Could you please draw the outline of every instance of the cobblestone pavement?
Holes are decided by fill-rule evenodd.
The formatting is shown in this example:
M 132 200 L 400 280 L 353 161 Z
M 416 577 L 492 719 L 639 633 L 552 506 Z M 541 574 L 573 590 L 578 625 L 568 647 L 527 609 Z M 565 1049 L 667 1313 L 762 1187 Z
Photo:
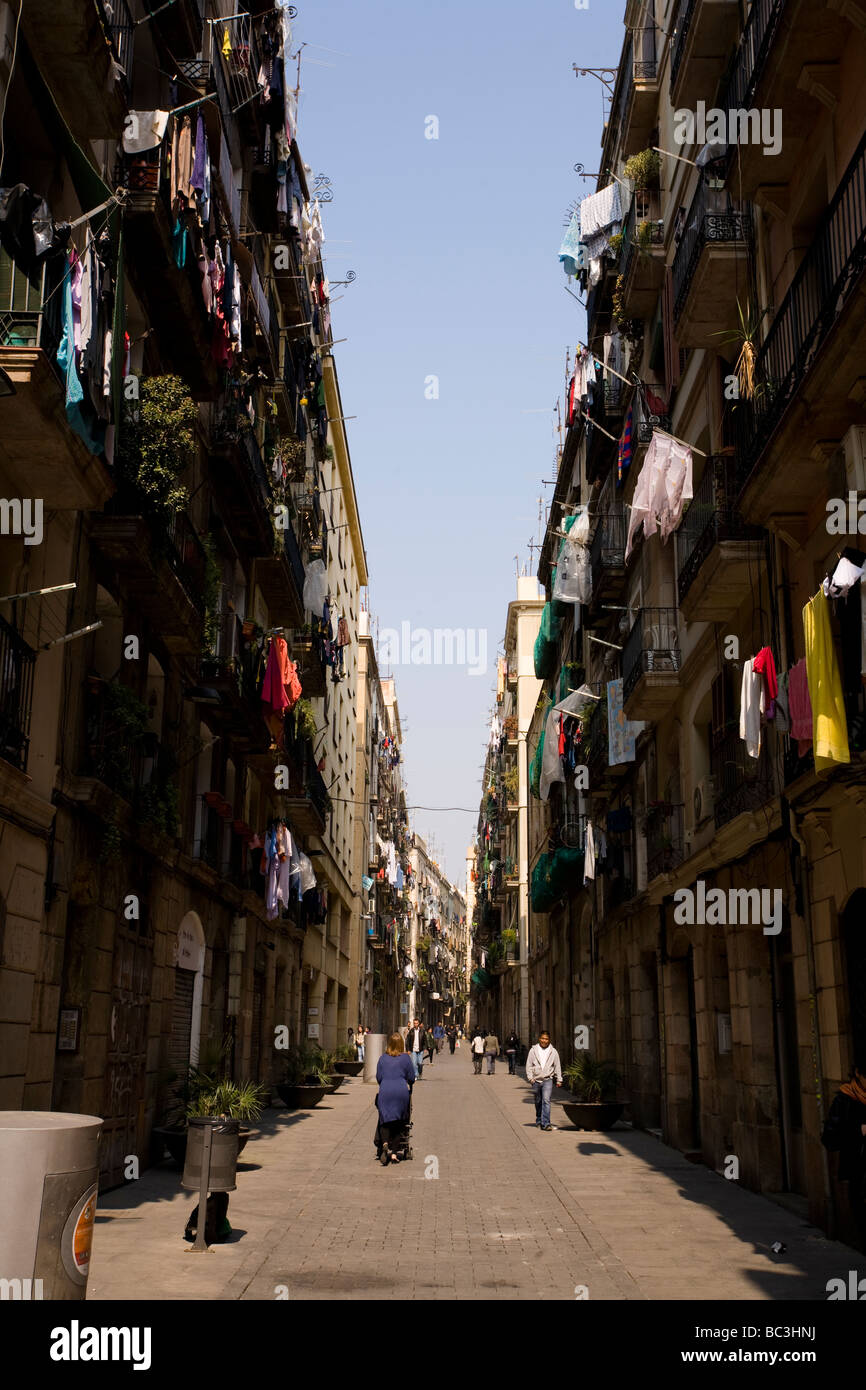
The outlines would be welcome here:
M 176 1170 L 148 1170 L 139 1181 L 100 1198 L 88 1297 L 92 1299 L 470 1299 L 574 1299 L 581 1285 L 591 1300 L 647 1299 L 826 1299 L 826 1280 L 866 1271 L 866 1256 L 827 1238 L 792 1213 L 687 1160 L 649 1135 L 625 1128 L 594 1134 L 572 1130 L 554 1098 L 553 1120 L 564 1127 L 546 1134 L 535 1128 L 531 1094 L 522 1076 L 510 1077 L 501 1062 L 494 1076 L 474 1076 L 466 1049 L 438 1057 L 415 1092 L 414 1160 L 385 1169 L 374 1160 L 375 1088 L 355 1078 L 311 1112 L 272 1111 L 244 1152 L 229 1212 L 234 1238 L 206 1254 L 193 1254 L 180 1236 L 196 1197 L 181 1189 Z M 769 1249 L 778 1240 L 787 1248 L 777 1257 Z

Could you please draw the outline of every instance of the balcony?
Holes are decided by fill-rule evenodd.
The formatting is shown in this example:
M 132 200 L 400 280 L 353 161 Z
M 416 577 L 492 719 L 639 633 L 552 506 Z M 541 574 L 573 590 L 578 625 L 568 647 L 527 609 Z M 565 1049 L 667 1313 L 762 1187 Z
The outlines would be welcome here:
M 165 368 L 186 379 L 194 396 L 202 400 L 216 397 L 219 373 L 211 352 L 212 332 L 205 307 L 196 255 L 189 249 L 184 267 L 177 266 L 172 235 L 174 220 L 171 204 L 170 172 L 171 127 L 159 148 L 124 158 L 124 184 L 128 192 L 125 206 L 126 264 L 140 298 L 146 306 L 152 328 L 156 331 Z
M 645 827 L 647 846 L 647 884 L 663 873 L 670 873 L 684 860 L 684 805 L 659 804 L 647 808 L 645 815 Z
M 663 280 L 665 267 L 664 224 L 660 217 L 660 198 L 656 191 L 644 197 L 635 194 L 624 225 L 621 262 L 622 288 L 622 302 L 628 318 L 648 318 L 654 311 Z
M 758 810 L 776 795 L 774 774 L 769 742 L 769 729 L 765 729 L 760 756 L 755 760 L 747 754 L 745 745 L 736 726 L 730 726 L 717 736 L 710 756 L 714 790 L 714 812 L 715 824 L 717 831 L 743 812 Z
M 819 226 L 770 327 L 754 366 L 758 387 L 755 400 L 741 403 L 733 414 L 743 491 L 738 502 L 749 521 L 760 521 L 775 513 L 809 512 L 824 481 L 825 440 L 833 450 L 851 423 L 862 422 L 861 385 L 866 373 L 866 303 L 862 291 L 866 249 L 866 140 L 864 136 Z M 764 467 L 758 467 L 772 440 L 773 450 Z
M 7 621 L 0 616 L 0 757 L 22 772 L 26 772 L 30 738 L 30 724 L 36 653 Z
M 330 799 L 325 782 L 315 763 L 312 746 L 306 741 L 294 739 L 291 732 L 292 725 L 290 715 L 286 722 L 286 733 L 285 764 L 289 771 L 289 787 L 278 792 L 281 810 L 293 828 L 302 834 L 322 835 L 330 813 Z
M 734 617 L 742 602 L 753 588 L 763 562 L 763 531 L 743 522 L 735 506 L 737 490 L 736 460 L 732 457 L 712 456 L 706 459 L 704 473 L 688 506 L 676 537 L 678 565 L 678 591 L 680 612 L 687 621 L 724 622 Z
M 580 758 L 586 765 L 589 779 L 589 789 L 592 794 L 597 794 L 613 781 L 609 764 L 609 745 L 606 688 L 602 683 L 590 687 L 594 694 L 600 694 L 601 698 L 596 702 L 585 727 Z
M 67 423 L 65 411 L 65 384 L 54 362 L 60 339 L 59 294 L 44 261 L 30 277 L 4 252 L 0 250 L 0 365 L 9 375 L 16 392 L 2 400 L 2 471 L 7 494 L 49 499 L 52 510 L 100 510 L 111 495 L 114 483 L 102 460 L 91 453 Z
M 815 128 L 826 107 L 834 108 L 839 97 L 838 68 L 855 35 L 857 8 L 843 0 L 830 0 L 819 7 L 804 0 L 753 0 L 734 60 L 728 84 L 719 104 L 726 111 L 780 111 L 782 136 L 778 152 L 768 158 L 763 152 L 766 142 L 751 132 L 747 143 L 730 144 L 727 179 L 740 195 L 750 198 L 778 214 L 788 214 L 787 186 L 802 161 L 805 147 L 815 136 Z M 851 14 L 850 24 L 841 16 Z
M 120 138 L 132 83 L 134 24 L 127 0 L 66 0 L 59 6 L 56 0 L 28 0 L 21 12 L 21 32 L 58 107 L 78 139 Z
M 204 0 L 175 0 L 171 5 L 149 4 L 154 16 L 150 23 L 176 60 L 193 60 L 202 49 L 204 20 L 203 16 Z
M 738 327 L 738 295 L 744 299 L 748 281 L 746 265 L 751 236 L 751 217 L 746 208 L 735 205 L 725 189 L 713 187 L 701 176 L 685 221 L 685 228 L 674 258 L 672 269 L 676 339 L 684 347 L 720 347 L 719 335 Z
M 297 635 L 292 642 L 292 658 L 298 663 L 298 673 L 304 694 L 309 697 L 320 697 L 326 693 L 328 668 L 325 658 L 322 637 L 318 631 Z
M 180 653 L 199 653 L 201 644 L 207 559 L 204 547 L 186 513 L 174 513 L 167 528 L 145 515 L 121 515 L 107 512 L 90 520 L 92 542 L 111 564 L 137 608 L 154 627 L 170 651 Z
M 647 147 L 651 133 L 657 124 L 659 88 L 657 54 L 657 32 L 654 25 L 650 24 L 628 32 L 620 64 L 618 93 L 614 96 L 615 119 L 615 139 L 619 140 L 619 151 L 624 158 Z M 616 145 L 612 143 L 610 147 L 611 156 L 616 153 Z
M 680 0 L 671 47 L 670 92 L 671 103 L 676 108 L 694 108 L 698 100 L 703 99 L 709 107 L 713 105 L 720 75 L 726 68 L 730 51 L 736 40 L 739 17 L 738 0 Z
M 671 416 L 667 409 L 666 388 L 658 383 L 645 383 L 645 394 L 635 393 L 633 408 L 633 454 L 632 470 L 642 457 L 644 451 L 649 444 L 656 429 L 669 432 L 671 428 Z
M 233 404 L 212 412 L 209 447 L 212 474 L 216 486 L 226 506 L 226 520 L 234 538 L 248 554 L 255 556 L 271 556 L 274 549 L 276 502 L 257 439 L 244 414 Z M 286 513 L 280 513 L 280 522 L 286 521 L 285 529 L 277 532 L 280 537 L 288 536 L 292 529 Z
M 623 596 L 626 577 L 624 554 L 627 530 L 625 513 L 622 503 L 609 503 L 600 509 L 590 547 L 590 561 L 592 580 L 592 601 L 586 616 L 587 623 L 607 620 L 610 614 L 604 610 L 604 603 L 618 603 Z
M 219 74 L 217 88 L 224 117 L 231 116 L 237 122 L 242 139 L 248 144 L 257 145 L 261 137 L 261 90 L 257 81 L 262 62 L 256 24 L 249 12 L 237 12 L 228 19 L 222 19 L 213 26 L 212 42 L 214 49 L 212 61 Z
M 624 708 L 628 720 L 657 720 L 669 711 L 678 697 L 681 658 L 677 609 L 653 607 L 640 610 L 624 646 L 622 659 Z

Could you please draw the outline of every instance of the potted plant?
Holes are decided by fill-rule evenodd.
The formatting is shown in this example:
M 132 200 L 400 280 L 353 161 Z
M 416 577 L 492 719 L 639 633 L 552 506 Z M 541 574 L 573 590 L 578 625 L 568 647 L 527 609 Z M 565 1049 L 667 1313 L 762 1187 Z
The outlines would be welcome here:
M 326 1095 L 333 1095 L 341 1087 L 345 1080 L 345 1075 L 336 1071 L 337 1052 L 319 1050 L 317 1058 L 317 1073 L 324 1085 Z
M 612 1128 L 622 1114 L 625 1104 L 612 1099 L 622 1078 L 610 1063 L 597 1060 L 588 1052 L 579 1052 L 574 1061 L 563 1069 L 563 1079 L 568 1088 L 576 1098 L 576 1102 L 563 1102 L 563 1108 L 568 1118 L 577 1129 L 606 1130 Z
M 725 345 L 736 345 L 740 349 L 734 368 L 738 389 L 738 399 L 751 401 L 757 399 L 765 388 L 756 378 L 756 364 L 759 347 L 758 340 L 760 325 L 770 309 L 765 309 L 759 314 L 753 313 L 747 301 L 745 311 L 737 299 L 739 326 L 732 332 L 713 334 L 720 337 Z
M 309 1049 L 296 1046 L 289 1050 L 286 1060 L 284 1081 L 277 1085 L 277 1091 L 284 1104 L 289 1108 L 311 1108 L 318 1104 L 325 1094 L 325 1087 L 321 1082 L 318 1070 L 318 1053 Z
M 248 1142 L 251 1131 L 243 1122 L 259 1120 L 267 1098 L 265 1087 L 249 1080 L 233 1081 L 224 1074 L 231 1042 L 228 1038 L 223 1044 L 206 1048 L 200 1067 L 190 1067 L 185 1077 L 180 1080 L 174 1072 L 165 1079 L 175 1082 L 164 1113 L 165 1125 L 154 1127 L 153 1134 L 169 1152 L 173 1160 L 182 1168 L 185 1162 L 189 1119 L 203 1116 L 226 1117 L 241 1121 L 238 1149 L 239 1154 Z
M 636 191 L 642 191 L 648 188 L 657 186 L 660 179 L 661 163 L 659 154 L 654 150 L 648 148 L 633 155 L 626 161 L 623 171 L 624 177 L 634 183 Z
M 347 1044 L 337 1050 L 337 1059 L 334 1064 L 334 1071 L 344 1076 L 355 1077 L 359 1075 L 365 1066 L 364 1062 L 357 1060 L 355 1047 Z

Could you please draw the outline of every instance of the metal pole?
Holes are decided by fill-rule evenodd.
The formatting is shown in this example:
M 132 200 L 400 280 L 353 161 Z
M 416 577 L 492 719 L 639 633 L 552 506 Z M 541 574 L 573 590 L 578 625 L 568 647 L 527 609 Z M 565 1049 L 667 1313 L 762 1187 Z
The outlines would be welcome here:
M 204 1129 L 204 1147 L 202 1156 L 200 1188 L 196 1239 L 192 1248 L 194 1252 L 207 1252 L 208 1248 L 206 1241 L 205 1234 L 207 1199 L 210 1175 L 212 1139 L 212 1125 L 207 1125 Z

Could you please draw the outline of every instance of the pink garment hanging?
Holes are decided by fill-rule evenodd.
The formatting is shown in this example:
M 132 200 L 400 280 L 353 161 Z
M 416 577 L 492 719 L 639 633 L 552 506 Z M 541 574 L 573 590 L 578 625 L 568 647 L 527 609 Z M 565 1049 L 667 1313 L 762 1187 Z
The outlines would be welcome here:
M 287 645 L 282 637 L 274 637 L 271 642 L 265 676 L 261 694 L 262 701 L 279 715 L 289 707 L 290 701 L 286 688 L 289 675 L 289 669 Z
M 790 737 L 798 739 L 798 756 L 803 757 L 812 745 L 813 727 L 813 718 L 805 658 L 801 659 L 789 672 L 788 687 L 789 705 Z

